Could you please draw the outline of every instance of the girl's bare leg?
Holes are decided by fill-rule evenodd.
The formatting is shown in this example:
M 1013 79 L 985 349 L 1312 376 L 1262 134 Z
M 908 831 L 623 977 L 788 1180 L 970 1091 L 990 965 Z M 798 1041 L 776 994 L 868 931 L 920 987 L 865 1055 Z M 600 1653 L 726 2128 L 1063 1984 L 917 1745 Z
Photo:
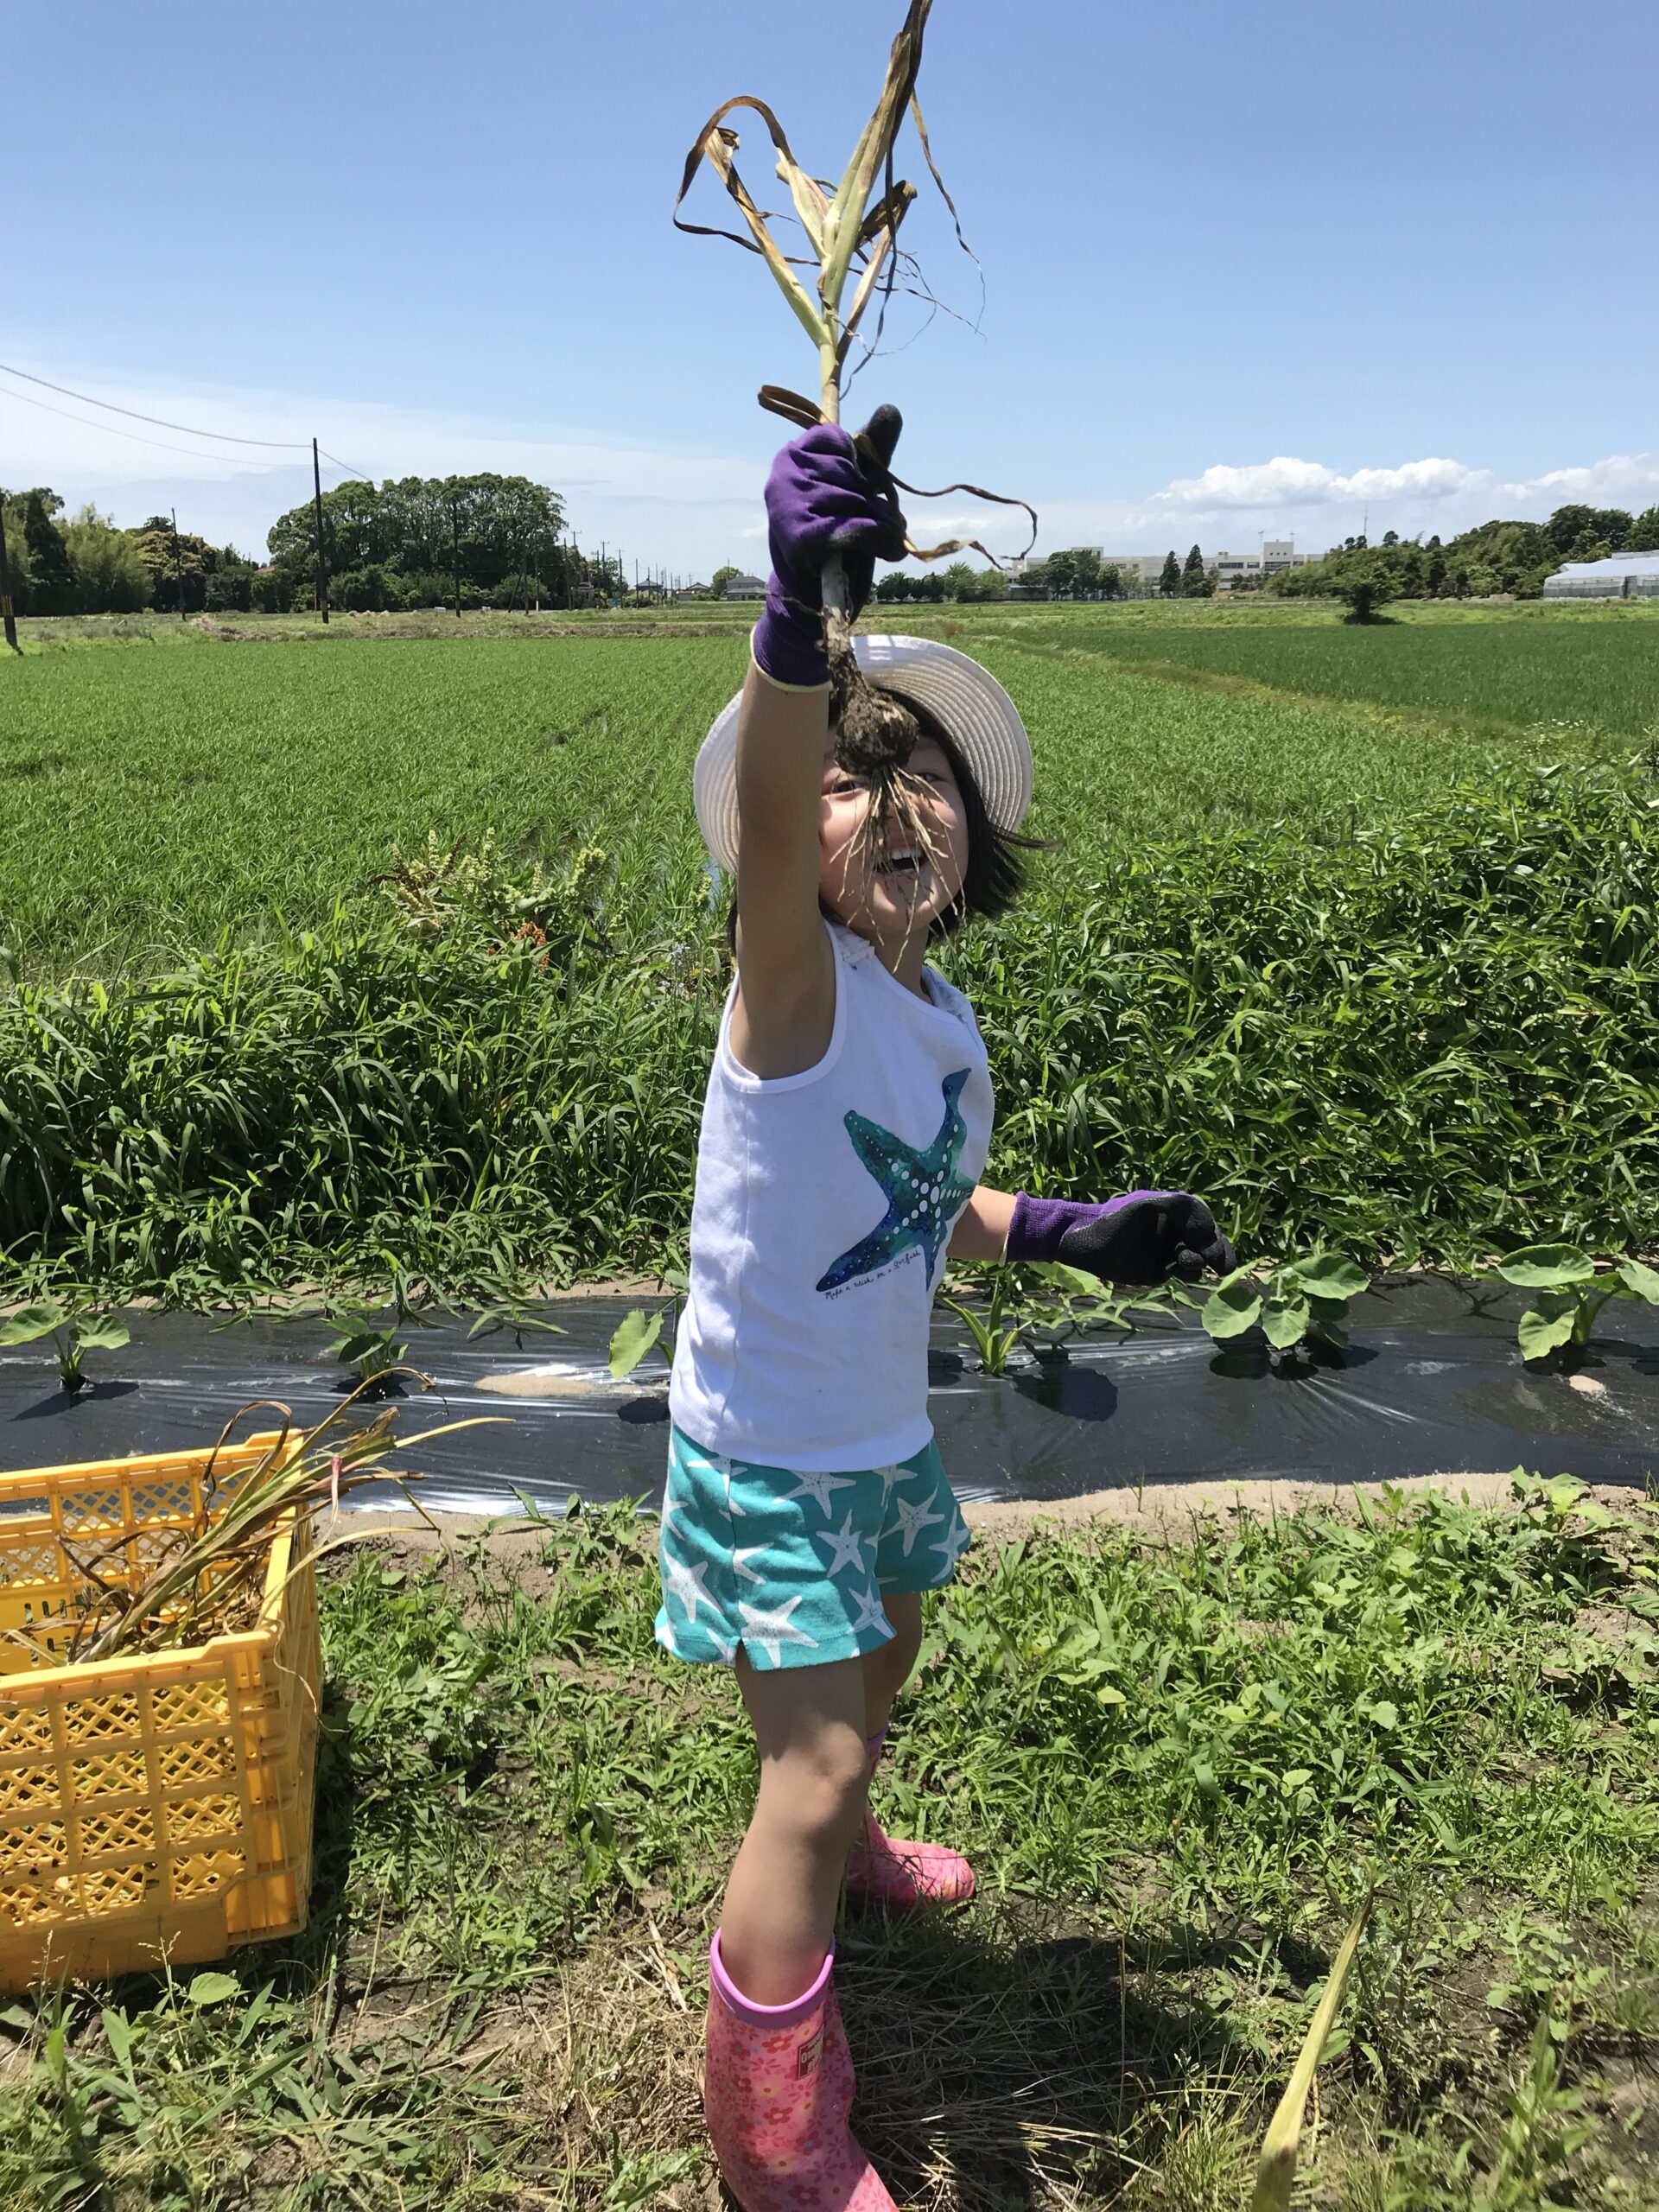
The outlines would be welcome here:
M 721 1921 L 721 1957 L 731 1979 L 744 1995 L 759 2005 L 785 2005 L 806 1990 L 820 1969 L 831 1939 L 842 1870 L 863 1814 L 868 1767 L 865 1741 L 868 1716 L 864 1663 L 856 1658 L 808 1668 L 756 1671 L 741 1652 L 736 1662 L 740 1688 L 755 1731 L 760 1756 L 760 1781 L 756 1808 L 730 1876 Z
M 893 1640 L 862 1656 L 865 1707 L 865 1732 L 868 1738 L 876 1738 L 887 1726 L 893 1700 L 913 1669 L 922 1641 L 922 1605 L 919 1592 L 886 1592 L 883 1597 L 884 1608 L 895 1631 Z

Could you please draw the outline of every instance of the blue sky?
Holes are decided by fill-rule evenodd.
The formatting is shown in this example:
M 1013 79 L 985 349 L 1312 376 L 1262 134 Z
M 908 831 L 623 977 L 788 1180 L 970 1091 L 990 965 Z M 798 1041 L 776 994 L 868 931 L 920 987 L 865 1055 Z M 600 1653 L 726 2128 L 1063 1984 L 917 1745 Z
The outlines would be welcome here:
M 974 321 L 899 318 L 908 347 L 867 370 L 849 406 L 893 398 L 907 416 L 901 472 L 923 485 L 963 478 L 1029 497 L 1043 513 L 1042 547 L 1093 541 L 1119 551 L 1253 546 L 1261 531 L 1320 548 L 1359 527 L 1449 531 L 1494 514 L 1541 514 L 1570 497 L 1642 507 L 1659 499 L 1653 210 L 1659 194 L 1659 6 L 1640 0 L 1544 8 L 1535 0 L 1262 0 L 1159 8 L 1098 0 L 936 0 L 920 89 L 936 151 L 985 276 L 961 256 L 909 138 L 900 168 L 925 188 L 906 231 L 940 296 Z M 276 10 L 179 0 L 166 17 L 86 0 L 10 13 L 9 251 L 0 360 L 159 416 L 255 437 L 309 439 L 372 475 L 521 467 L 563 490 L 580 538 L 684 574 L 761 558 L 759 486 L 779 429 L 753 403 L 760 382 L 812 385 L 813 354 L 757 259 L 672 230 L 668 213 L 686 147 L 720 99 L 746 90 L 771 99 L 808 164 L 837 173 L 874 95 L 901 0 L 605 5 L 289 0 Z M 127 521 L 176 502 L 181 523 L 257 550 L 269 520 L 308 490 L 308 461 L 103 420 L 185 451 L 157 449 L 90 426 L 98 411 L 0 375 L 0 482 L 47 481 Z M 917 535 L 980 523 L 996 550 L 1021 543 L 1006 515 L 960 497 L 915 511 Z M 746 128 L 741 163 L 762 204 L 777 204 L 762 136 Z M 703 220 L 722 219 L 712 179 L 696 188 Z

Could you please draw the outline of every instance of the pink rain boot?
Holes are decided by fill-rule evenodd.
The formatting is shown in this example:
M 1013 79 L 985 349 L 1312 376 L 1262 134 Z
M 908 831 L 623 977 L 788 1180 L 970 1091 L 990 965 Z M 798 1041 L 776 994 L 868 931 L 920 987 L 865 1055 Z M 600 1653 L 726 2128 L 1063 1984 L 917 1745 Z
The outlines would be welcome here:
M 976 1876 L 965 1857 L 943 1846 L 891 1840 L 867 1810 L 863 1836 L 854 1847 L 847 1867 L 846 1887 L 849 1901 L 862 1906 L 880 1905 L 894 1911 L 915 1910 L 931 1904 L 964 1902 L 975 1893 Z M 874 1773 L 887 1731 L 866 1740 Z
M 745 1998 L 725 1972 L 717 1931 L 710 1950 L 710 1995 L 705 2037 L 704 2099 L 706 2121 L 722 2177 L 745 2212 L 897 2212 L 891 2197 L 848 2126 L 855 2081 L 833 1986 L 833 1950 L 806 1993 L 789 2005 L 764 2007 Z

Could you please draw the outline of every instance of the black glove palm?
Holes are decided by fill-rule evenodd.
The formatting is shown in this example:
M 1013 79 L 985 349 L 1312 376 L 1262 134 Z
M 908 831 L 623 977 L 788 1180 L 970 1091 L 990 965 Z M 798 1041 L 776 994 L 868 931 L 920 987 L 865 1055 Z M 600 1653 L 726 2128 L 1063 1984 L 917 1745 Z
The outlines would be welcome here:
M 1060 1239 L 1058 1255 L 1066 1263 L 1097 1274 L 1104 1281 L 1132 1287 L 1157 1286 L 1174 1275 L 1190 1282 L 1198 1281 L 1207 1268 L 1224 1276 L 1238 1265 L 1233 1245 L 1221 1232 L 1211 1209 L 1194 1195 L 1178 1192 L 1135 1198 L 1114 1208 L 1101 1219 L 1073 1225 Z

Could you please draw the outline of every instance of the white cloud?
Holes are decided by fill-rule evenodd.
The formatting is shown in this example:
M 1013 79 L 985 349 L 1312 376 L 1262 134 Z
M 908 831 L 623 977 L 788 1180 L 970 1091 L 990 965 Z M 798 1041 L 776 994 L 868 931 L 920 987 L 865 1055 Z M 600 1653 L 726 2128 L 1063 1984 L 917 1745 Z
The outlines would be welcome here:
M 1351 504 L 1357 500 L 1404 498 L 1415 500 L 1447 499 L 1491 484 L 1491 472 L 1471 468 L 1452 459 L 1429 458 L 1390 467 L 1365 467 L 1344 475 L 1321 464 L 1279 455 L 1268 461 L 1243 466 L 1214 465 L 1195 478 L 1176 480 L 1154 496 L 1158 503 L 1200 513 L 1214 513 L 1232 509 L 1267 510 L 1281 507 Z
M 706 574 L 724 560 L 757 564 L 765 534 L 756 459 L 679 450 L 575 427 L 536 435 L 490 417 L 220 387 L 140 385 L 129 378 L 76 373 L 28 360 L 20 365 L 143 414 L 235 436 L 289 441 L 286 448 L 220 447 L 0 376 L 0 446 L 8 484 L 51 483 L 73 506 L 89 499 L 127 524 L 176 504 L 181 524 L 257 553 L 275 516 L 310 496 L 310 436 L 353 472 L 379 478 L 493 470 L 528 474 L 565 493 L 569 520 L 584 547 L 607 546 L 683 575 Z M 1611 455 L 1509 481 L 1490 468 L 1442 456 L 1339 469 L 1294 456 L 1214 465 L 1131 498 L 1090 495 L 1086 485 L 1110 465 L 1084 461 L 1065 481 L 1033 493 L 1040 518 L 1039 550 L 1094 543 L 1114 553 L 1164 551 L 1173 540 L 1249 548 L 1258 530 L 1316 550 L 1358 531 L 1367 512 L 1373 538 L 1387 530 L 1447 535 L 1497 515 L 1537 519 L 1569 500 L 1641 509 L 1659 501 L 1659 453 Z M 912 536 L 925 545 L 950 537 L 978 537 L 1001 556 L 1022 550 L 1029 531 L 1022 512 L 962 502 L 910 501 Z M 340 481 L 345 470 L 326 465 L 324 485 Z
M 1549 509 L 1563 504 L 1580 502 L 1600 505 L 1615 505 L 1639 510 L 1659 501 L 1659 454 L 1609 456 L 1588 465 L 1555 469 L 1524 483 L 1503 488 L 1530 501 L 1544 501 Z
M 1040 499 L 1042 551 L 1077 543 L 1103 544 L 1109 552 L 1153 552 L 1198 539 L 1207 550 L 1252 550 L 1256 533 L 1294 537 L 1304 550 L 1319 551 L 1368 525 L 1373 540 L 1390 528 L 1403 535 L 1438 533 L 1444 537 L 1493 518 L 1541 520 L 1557 506 L 1572 502 L 1623 506 L 1636 512 L 1659 502 L 1659 453 L 1609 456 L 1514 480 L 1455 459 L 1435 457 L 1340 472 L 1322 463 L 1285 455 L 1256 463 L 1213 465 L 1195 477 L 1178 479 L 1141 500 Z

